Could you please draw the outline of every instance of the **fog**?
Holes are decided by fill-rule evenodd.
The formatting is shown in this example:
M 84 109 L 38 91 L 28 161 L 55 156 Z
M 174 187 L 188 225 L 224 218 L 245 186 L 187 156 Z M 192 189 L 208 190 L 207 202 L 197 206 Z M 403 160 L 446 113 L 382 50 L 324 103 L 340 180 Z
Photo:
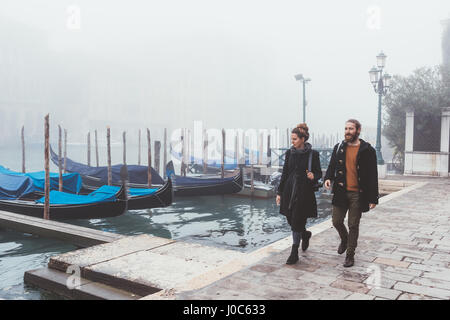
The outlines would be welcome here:
M 391 74 L 407 75 L 418 67 L 438 65 L 442 61 L 441 38 L 443 29 L 442 20 L 450 18 L 450 0 L 412 1 L 351 0 L 345 1 L 270 1 L 200 0 L 130 1 L 0 0 L 0 144 L 16 143 L 23 124 L 28 141 L 43 141 L 43 115 L 50 113 L 52 137 L 56 137 L 57 124 L 67 128 L 71 142 L 84 142 L 87 131 L 97 129 L 103 134 L 107 125 L 111 126 L 113 138 L 119 141 L 124 129 L 137 140 L 137 129 L 149 128 L 158 137 L 166 127 L 170 131 L 180 127 L 193 128 L 194 121 L 201 121 L 206 128 L 280 128 L 284 130 L 302 121 L 302 89 L 293 76 L 300 73 L 313 80 L 306 85 L 306 121 L 314 134 L 342 134 L 345 119 L 358 118 L 365 129 L 373 131 L 376 126 L 378 98 L 369 81 L 368 71 L 376 62 L 376 56 L 381 50 L 388 56 L 385 71 Z

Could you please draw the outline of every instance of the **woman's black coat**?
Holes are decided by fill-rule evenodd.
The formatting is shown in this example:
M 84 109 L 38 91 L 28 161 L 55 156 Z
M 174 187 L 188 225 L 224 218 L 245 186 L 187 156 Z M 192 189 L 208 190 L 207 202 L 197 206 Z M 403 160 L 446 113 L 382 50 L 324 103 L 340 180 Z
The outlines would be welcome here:
M 319 155 L 317 151 L 311 149 L 311 146 L 308 142 L 305 146 L 305 153 L 300 154 L 292 148 L 286 151 L 284 164 L 281 178 L 277 193 L 281 197 L 280 202 L 280 213 L 285 215 L 293 231 L 301 232 L 308 217 L 317 217 L 317 205 L 313 187 L 322 176 Z M 307 179 L 306 172 L 308 168 L 309 153 L 312 152 L 312 161 L 311 170 L 314 175 L 314 180 Z M 295 184 L 294 197 L 292 197 L 294 184 L 295 179 Z M 293 201 L 291 203 L 291 197 Z

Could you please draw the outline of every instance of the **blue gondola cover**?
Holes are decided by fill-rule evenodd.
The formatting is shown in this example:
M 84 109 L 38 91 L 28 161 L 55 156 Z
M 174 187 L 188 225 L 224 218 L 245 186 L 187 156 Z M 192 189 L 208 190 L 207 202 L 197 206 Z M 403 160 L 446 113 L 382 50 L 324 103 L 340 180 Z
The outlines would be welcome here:
M 83 176 L 92 176 L 100 179 L 103 184 L 107 185 L 108 169 L 106 166 L 94 167 L 88 166 L 74 161 L 66 157 L 66 170 L 70 172 L 75 172 L 80 174 Z M 139 165 L 127 165 L 128 173 L 128 181 L 137 184 L 148 184 L 148 167 Z M 120 171 L 123 165 L 120 164 L 111 166 L 112 170 L 112 184 L 121 184 Z M 152 184 L 164 184 L 164 181 L 155 170 L 151 167 L 152 180 Z M 58 157 L 50 148 L 52 161 L 58 164 Z
M 15 175 L 0 173 L 0 199 L 4 199 L 9 200 L 17 199 L 26 194 L 35 191 L 35 187 L 34 187 L 32 179 L 26 176 Z
M 29 177 L 32 181 L 36 191 L 43 192 L 45 191 L 45 171 L 32 172 L 28 173 L 22 173 L 10 170 L 0 165 L 0 173 L 11 175 L 22 176 Z M 82 186 L 82 181 L 81 176 L 77 173 L 64 173 L 63 176 L 63 191 L 71 193 L 79 193 Z M 59 190 L 59 173 L 54 173 L 50 172 L 50 190 Z

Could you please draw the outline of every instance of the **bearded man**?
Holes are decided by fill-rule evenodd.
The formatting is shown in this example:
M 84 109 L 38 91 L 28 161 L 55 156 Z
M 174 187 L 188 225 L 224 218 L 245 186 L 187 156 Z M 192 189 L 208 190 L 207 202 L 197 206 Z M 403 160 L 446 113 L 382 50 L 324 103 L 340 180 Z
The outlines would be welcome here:
M 374 208 L 378 202 L 379 195 L 376 151 L 370 144 L 359 138 L 361 130 L 361 126 L 360 122 L 354 119 L 349 119 L 345 125 L 345 140 L 335 146 L 333 152 L 324 180 L 324 185 L 326 189 L 330 189 L 331 183 L 334 182 L 332 189 L 333 196 L 332 203 L 332 219 L 333 225 L 339 234 L 341 241 L 337 251 L 339 255 L 347 251 L 344 267 L 350 267 L 354 265 L 354 259 L 355 251 L 359 234 L 359 225 L 362 212 L 366 212 Z M 343 222 L 347 212 L 348 210 L 348 232 Z

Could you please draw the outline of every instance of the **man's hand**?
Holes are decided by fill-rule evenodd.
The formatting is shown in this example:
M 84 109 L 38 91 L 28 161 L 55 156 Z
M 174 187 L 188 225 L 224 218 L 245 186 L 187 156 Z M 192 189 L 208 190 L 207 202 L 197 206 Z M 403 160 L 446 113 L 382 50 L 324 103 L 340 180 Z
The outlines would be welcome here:
M 331 185 L 331 181 L 329 179 L 324 182 L 324 187 L 328 190 L 329 190 Z
M 281 199 L 280 195 L 277 195 L 276 198 L 276 204 L 279 205 L 280 205 L 280 199 Z
M 306 170 L 307 178 L 311 180 L 314 180 L 314 174 L 313 173 L 308 171 L 309 170 Z
M 376 206 L 376 204 L 374 204 L 370 203 L 369 206 L 370 209 L 374 209 Z

